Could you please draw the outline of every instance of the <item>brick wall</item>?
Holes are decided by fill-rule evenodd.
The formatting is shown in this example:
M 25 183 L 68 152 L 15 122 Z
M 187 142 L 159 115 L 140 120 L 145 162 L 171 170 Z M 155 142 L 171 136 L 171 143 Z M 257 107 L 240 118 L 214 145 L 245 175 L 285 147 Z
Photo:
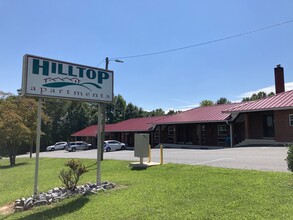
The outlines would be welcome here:
M 293 110 L 285 110 L 281 111 L 276 111 L 274 112 L 275 128 L 275 140 L 281 142 L 293 142 L 293 126 L 289 126 L 289 114 L 293 114 Z

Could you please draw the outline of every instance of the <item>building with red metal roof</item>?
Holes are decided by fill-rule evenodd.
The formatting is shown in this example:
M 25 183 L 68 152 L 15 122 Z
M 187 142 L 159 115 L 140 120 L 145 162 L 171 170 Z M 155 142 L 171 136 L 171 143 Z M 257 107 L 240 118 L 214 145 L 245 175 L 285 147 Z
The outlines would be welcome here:
M 130 119 L 113 124 L 106 124 L 105 127 L 106 139 L 113 139 L 118 140 L 125 143 L 130 146 L 134 146 L 134 133 L 150 133 L 151 142 L 155 145 L 159 143 L 157 139 L 153 139 L 155 138 L 153 133 L 155 128 L 156 122 L 160 120 L 165 118 L 167 116 L 156 116 L 152 117 L 134 118 Z M 96 145 L 96 140 L 98 129 L 98 125 L 92 125 L 71 135 L 73 137 L 82 137 L 84 140 Z
M 150 144 L 155 147 L 158 143 L 169 144 L 192 145 L 225 146 L 231 147 L 244 141 L 253 140 L 251 143 L 263 143 L 259 141 L 272 144 L 289 142 L 293 142 L 293 90 L 285 92 L 283 69 L 279 64 L 275 69 L 276 95 L 255 101 L 199 107 L 169 116 L 138 118 L 131 119 L 114 124 L 106 125 L 106 137 L 110 139 L 116 139 L 126 143 L 130 146 L 133 146 L 135 133 L 150 133 Z M 73 134 L 74 137 L 96 137 L 97 130 L 97 126 L 94 125 Z
M 284 110 L 293 109 L 293 90 L 291 90 L 291 91 L 279 93 L 273 96 L 254 101 L 249 102 L 245 103 L 245 102 L 240 105 L 237 105 L 232 107 L 225 110 L 223 111 L 226 113 L 230 113 L 234 112 L 235 113 L 246 112 L 267 111 L 274 110 L 272 111 L 280 110 Z
M 276 142 L 284 142 L 284 143 L 293 141 L 293 90 L 285 92 L 281 92 L 273 96 L 254 101 L 249 102 L 233 107 L 224 110 L 225 113 L 230 113 L 233 120 L 232 120 L 234 128 L 233 130 L 235 134 L 242 134 L 242 135 L 248 144 L 249 140 L 254 140 L 251 142 L 258 142 L 255 140 L 270 140 L 270 143 L 274 144 Z M 234 140 L 237 145 L 238 142 Z
M 160 143 L 167 144 L 194 145 L 223 146 L 232 146 L 246 140 L 254 140 L 254 143 L 262 143 L 255 140 L 271 140 L 271 142 L 266 141 L 263 143 L 288 142 L 293 141 L 293 90 L 284 92 L 256 101 L 199 107 L 169 116 L 138 118 L 129 119 L 115 124 L 106 124 L 105 130 L 107 139 L 115 139 L 124 142 L 129 146 L 134 146 L 134 133 L 149 133 L 151 138 L 150 142 L 153 147 Z M 81 137 L 95 145 L 98 126 L 92 125 L 71 135 L 74 137 Z
M 209 106 L 199 107 L 170 116 L 160 120 L 156 122 L 157 126 L 156 131 L 158 131 L 160 138 L 160 142 L 166 144 L 194 145 L 224 146 L 229 146 L 229 141 L 230 131 L 229 126 L 227 123 L 231 118 L 231 114 L 224 112 L 227 108 L 231 108 L 240 105 L 239 103 L 232 103 L 230 104 L 215 105 Z
M 237 103 L 231 103 L 233 104 L 228 104 L 216 105 L 200 107 L 195 108 L 167 117 L 158 121 L 157 120 L 157 124 L 172 124 L 193 123 L 200 123 L 204 122 L 208 123 L 223 122 L 227 121 L 231 117 L 229 113 L 224 112 L 224 110 L 235 107 L 241 104 Z

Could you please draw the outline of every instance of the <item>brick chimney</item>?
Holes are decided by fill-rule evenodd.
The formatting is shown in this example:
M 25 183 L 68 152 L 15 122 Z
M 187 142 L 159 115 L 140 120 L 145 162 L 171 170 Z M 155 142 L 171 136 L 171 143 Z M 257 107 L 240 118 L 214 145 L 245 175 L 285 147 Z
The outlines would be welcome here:
M 283 66 L 282 68 L 280 64 L 278 65 L 274 68 L 275 78 L 275 93 L 277 94 L 285 91 L 284 76 L 284 71 Z

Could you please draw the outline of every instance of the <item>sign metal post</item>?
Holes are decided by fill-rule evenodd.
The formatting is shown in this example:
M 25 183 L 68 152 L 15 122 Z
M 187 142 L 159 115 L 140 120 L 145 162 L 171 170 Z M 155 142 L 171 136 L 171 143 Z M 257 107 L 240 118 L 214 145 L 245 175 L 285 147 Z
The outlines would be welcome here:
M 98 124 L 97 129 L 98 127 L 97 138 L 97 178 L 96 182 L 97 184 L 101 183 L 101 156 L 102 152 L 101 150 L 102 146 L 101 139 L 101 130 L 102 124 L 101 126 L 102 118 L 102 105 L 100 102 L 98 105 Z
M 40 97 L 38 100 L 38 105 L 37 122 L 37 129 L 36 146 L 36 152 L 35 165 L 35 169 L 34 186 L 34 192 L 33 196 L 35 199 L 38 195 L 38 178 L 39 160 L 40 143 L 41 129 L 41 121 L 42 103 L 41 103 L 42 101 Z

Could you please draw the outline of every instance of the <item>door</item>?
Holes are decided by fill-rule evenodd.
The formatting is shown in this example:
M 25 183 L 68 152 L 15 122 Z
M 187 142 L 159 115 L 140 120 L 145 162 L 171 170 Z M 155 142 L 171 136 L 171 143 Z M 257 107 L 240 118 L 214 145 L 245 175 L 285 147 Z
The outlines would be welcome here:
M 274 119 L 273 115 L 265 115 L 263 118 L 263 133 L 264 137 L 274 137 Z

